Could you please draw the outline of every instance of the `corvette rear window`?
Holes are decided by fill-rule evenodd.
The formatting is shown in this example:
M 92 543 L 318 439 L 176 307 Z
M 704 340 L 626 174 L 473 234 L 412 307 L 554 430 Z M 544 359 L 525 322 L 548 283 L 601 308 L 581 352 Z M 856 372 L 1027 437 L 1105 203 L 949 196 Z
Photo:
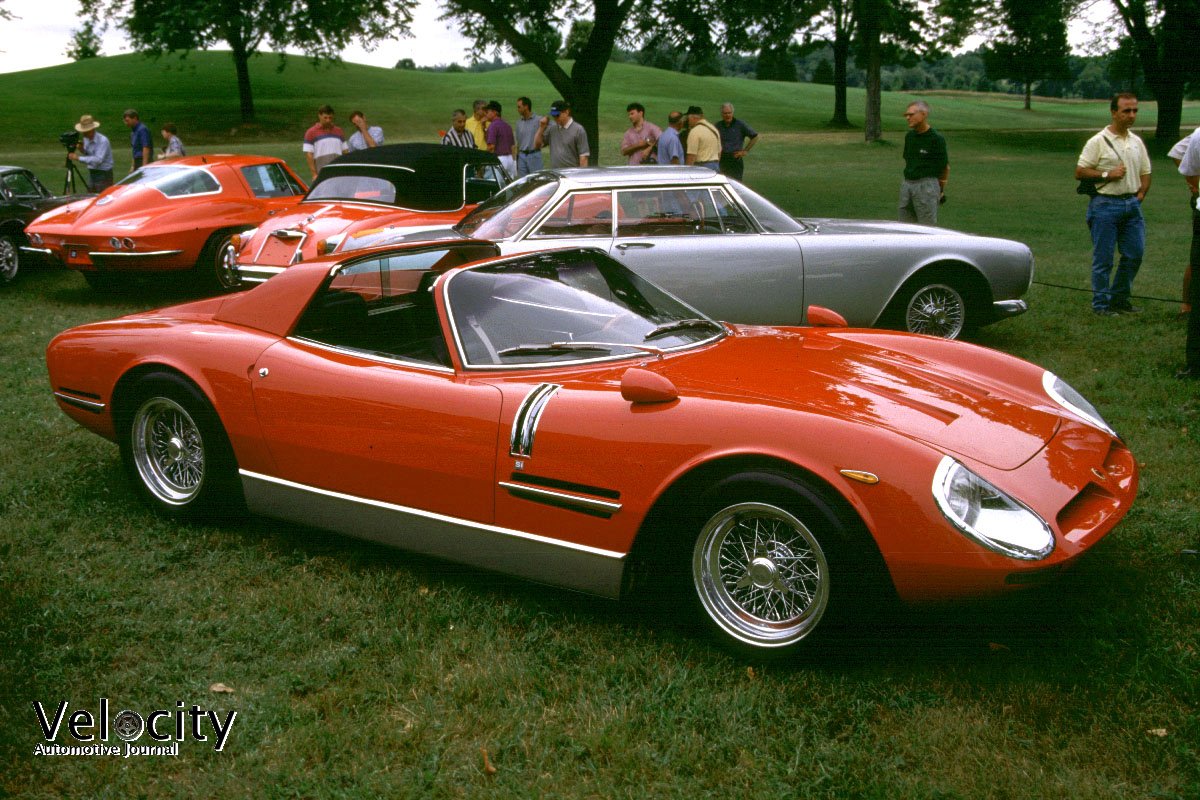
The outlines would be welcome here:
M 168 197 L 176 197 L 219 192 L 221 188 L 219 183 L 205 170 L 188 167 L 154 166 L 141 168 L 118 183 L 124 186 L 137 184 L 151 187 Z

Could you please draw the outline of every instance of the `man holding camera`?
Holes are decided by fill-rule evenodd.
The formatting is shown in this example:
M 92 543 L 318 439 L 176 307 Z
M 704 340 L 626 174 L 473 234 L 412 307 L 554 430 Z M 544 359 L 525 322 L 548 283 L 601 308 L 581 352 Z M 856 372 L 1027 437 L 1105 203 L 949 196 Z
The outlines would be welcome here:
M 74 129 L 82 134 L 82 139 L 76 146 L 76 150 L 67 154 L 70 159 L 83 163 L 88 167 L 88 186 L 90 191 L 98 193 L 113 185 L 113 153 L 109 140 L 97 130 L 101 125 L 89 114 L 83 114 Z

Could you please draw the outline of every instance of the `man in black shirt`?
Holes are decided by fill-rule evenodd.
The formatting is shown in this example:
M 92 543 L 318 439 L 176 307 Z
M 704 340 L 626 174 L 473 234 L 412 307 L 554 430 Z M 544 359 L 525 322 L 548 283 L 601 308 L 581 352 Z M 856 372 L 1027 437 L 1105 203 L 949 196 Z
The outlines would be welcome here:
M 904 154 L 905 166 L 899 201 L 899 221 L 912 222 L 936 226 L 939 203 L 944 202 L 944 193 L 949 171 L 947 149 L 945 139 L 928 124 L 929 105 L 923 101 L 916 101 L 908 106 L 905 116 L 909 129 L 905 137 Z

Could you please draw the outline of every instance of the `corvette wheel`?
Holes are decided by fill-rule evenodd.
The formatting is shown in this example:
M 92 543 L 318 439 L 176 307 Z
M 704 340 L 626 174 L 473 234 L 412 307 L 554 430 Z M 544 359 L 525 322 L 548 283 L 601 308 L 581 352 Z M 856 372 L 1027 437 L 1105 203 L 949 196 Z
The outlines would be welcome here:
M 143 379 L 135 388 L 129 402 L 124 404 L 128 412 L 120 417 L 122 456 L 128 471 L 146 500 L 159 511 L 169 516 L 196 516 L 216 509 L 218 502 L 232 501 L 235 508 L 241 501 L 236 485 L 236 465 L 227 438 L 213 409 L 197 389 L 181 377 L 170 374 L 155 374 Z
M 933 283 L 920 286 L 910 294 L 904 309 L 903 325 L 906 331 L 931 335 L 954 340 L 960 336 L 964 329 L 967 313 L 966 304 L 960 292 L 950 285 L 943 283 Z
M 222 292 L 233 291 L 242 288 L 242 281 L 237 265 L 237 254 L 232 242 L 232 233 L 217 234 L 206 246 L 196 267 L 198 279 L 206 288 Z
M 20 270 L 20 252 L 17 241 L 12 235 L 0 235 L 0 285 L 9 283 L 16 278 Z

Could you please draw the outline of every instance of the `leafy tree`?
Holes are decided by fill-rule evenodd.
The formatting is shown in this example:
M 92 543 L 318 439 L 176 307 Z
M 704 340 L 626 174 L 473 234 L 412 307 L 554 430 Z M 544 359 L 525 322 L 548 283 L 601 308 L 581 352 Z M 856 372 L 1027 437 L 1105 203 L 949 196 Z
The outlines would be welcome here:
M 237 77 L 242 121 L 252 121 L 255 115 L 248 64 L 258 47 L 266 43 L 278 50 L 294 46 L 314 60 L 338 61 L 341 50 L 354 39 L 368 43 L 407 31 L 415 0 L 309 0 L 299 3 L 288 0 L 191 0 L 181 3 L 176 0 L 80 0 L 91 20 L 114 19 L 125 29 L 134 47 L 142 52 L 155 55 L 205 49 L 224 41 L 231 49 Z
M 480 49 L 504 44 L 523 60 L 538 67 L 563 98 L 572 105 L 574 119 L 584 126 L 591 146 L 593 164 L 599 161 L 598 107 L 601 84 L 606 67 L 633 7 L 634 0 L 468 0 L 445 0 L 443 19 L 457 20 L 464 34 L 473 39 Z M 592 27 L 574 60 L 570 73 L 557 61 L 559 35 L 549 36 L 560 13 L 574 20 L 583 20 L 590 11 Z
M 1024 88 L 1026 110 L 1031 109 L 1032 84 L 1040 79 L 1061 79 L 1068 76 L 1067 58 L 1069 54 L 1064 7 L 1060 0 L 1000 0 L 1001 31 L 990 48 L 983 52 L 989 78 L 1018 81 Z
M 1200 76 L 1200 10 L 1200 0 L 1111 0 L 1138 53 L 1146 82 L 1159 104 L 1155 137 L 1160 148 L 1167 148 L 1179 138 L 1184 92 L 1187 82 Z
M 79 61 L 100 56 L 101 52 L 101 41 L 100 34 L 103 28 L 98 31 L 94 20 L 87 19 L 81 27 L 73 31 L 71 41 L 64 54 L 75 61 Z
M 573 60 L 577 59 L 583 51 L 594 29 L 594 23 L 588 20 L 576 19 L 572 24 L 567 36 L 564 48 L 564 54 L 565 58 Z
M 403 70 L 416 70 L 417 67 L 413 58 L 400 58 L 394 66 L 394 69 Z

